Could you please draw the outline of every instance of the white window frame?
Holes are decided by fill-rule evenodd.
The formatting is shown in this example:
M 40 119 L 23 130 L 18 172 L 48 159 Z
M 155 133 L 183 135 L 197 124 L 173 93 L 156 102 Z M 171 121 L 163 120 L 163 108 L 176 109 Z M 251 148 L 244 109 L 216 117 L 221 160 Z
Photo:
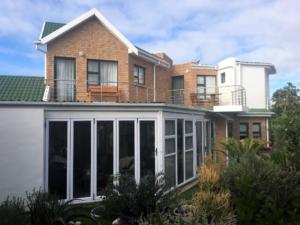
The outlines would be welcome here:
M 94 160 L 93 158 L 95 154 L 94 135 L 95 135 L 93 131 L 94 130 L 94 126 L 93 119 L 70 119 L 71 126 L 71 130 L 70 149 L 71 149 L 70 154 L 70 172 L 69 176 L 70 186 L 70 199 L 75 199 L 73 195 L 73 191 L 74 187 L 73 186 L 74 178 L 73 174 L 74 170 L 74 145 L 73 147 L 74 139 L 74 122 L 80 122 L 89 121 L 91 126 L 91 166 L 90 164 L 91 173 L 90 180 L 91 178 L 90 185 L 90 196 L 88 197 L 76 198 L 76 200 L 93 200 L 95 196 L 95 191 L 94 186 L 95 180 L 93 179 L 95 175 L 94 174 L 96 171 L 93 170 L 94 166 Z
M 167 157 L 171 157 L 175 156 L 175 183 L 176 187 L 178 185 L 178 181 L 177 162 L 177 119 L 165 119 L 164 122 L 164 129 L 165 127 L 166 121 L 173 121 L 175 126 L 174 134 L 172 135 L 166 135 L 165 132 L 165 128 L 163 131 L 164 137 L 163 141 L 164 151 L 164 166 L 163 170 L 165 174 L 165 158 Z M 172 153 L 166 154 L 165 145 L 165 143 L 167 139 L 174 139 L 175 141 L 175 151 Z
M 193 152 L 195 148 L 194 147 L 194 124 L 193 119 L 185 119 L 184 122 L 183 130 L 184 136 L 183 144 L 184 146 L 184 153 L 183 157 L 184 163 L 184 181 L 183 183 L 187 182 L 192 179 L 194 178 L 194 172 L 193 170 L 193 175 L 192 178 L 186 179 L 186 153 Z M 186 149 L 186 137 L 192 137 L 192 148 Z M 190 133 L 186 133 L 186 122 L 191 122 L 192 124 L 192 132 Z M 194 169 L 194 153 L 193 156 L 193 161 L 192 159 L 193 165 L 193 169 Z

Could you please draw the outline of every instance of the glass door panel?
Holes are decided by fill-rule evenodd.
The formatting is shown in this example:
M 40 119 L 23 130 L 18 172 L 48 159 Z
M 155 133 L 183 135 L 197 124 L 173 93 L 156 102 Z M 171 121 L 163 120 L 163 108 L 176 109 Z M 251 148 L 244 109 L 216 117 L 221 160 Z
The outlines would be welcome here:
M 49 121 L 49 132 L 48 159 L 48 189 L 49 193 L 57 195 L 61 199 L 67 199 L 67 155 L 68 125 L 68 121 Z
M 184 155 L 183 148 L 183 137 L 184 139 L 183 132 L 183 119 L 178 119 L 177 122 L 177 184 L 181 184 L 183 182 L 184 178 L 184 158 L 183 153 Z
M 196 159 L 197 163 L 197 167 L 198 167 L 202 164 L 203 158 L 203 152 L 202 148 L 203 144 L 201 143 L 203 143 L 202 130 L 202 123 L 203 125 L 202 121 L 197 121 L 196 124 L 196 149 L 197 161 Z
M 73 198 L 77 198 L 90 197 L 91 195 L 91 121 L 74 121 L 73 129 Z
M 128 174 L 134 176 L 135 174 L 135 136 L 134 125 L 134 121 L 119 121 L 119 172 L 122 174 Z
M 155 122 L 153 121 L 140 121 L 140 171 L 141 177 L 142 177 L 149 174 L 155 175 Z
M 109 177 L 113 174 L 113 121 L 97 121 L 97 132 L 96 136 L 97 140 L 97 194 L 98 196 L 102 195 L 101 193 L 107 185 Z

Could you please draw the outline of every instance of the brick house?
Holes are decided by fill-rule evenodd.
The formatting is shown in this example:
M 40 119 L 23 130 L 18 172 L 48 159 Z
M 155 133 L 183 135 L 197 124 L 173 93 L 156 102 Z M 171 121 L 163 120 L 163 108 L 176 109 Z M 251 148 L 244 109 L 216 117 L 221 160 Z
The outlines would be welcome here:
M 150 53 L 134 45 L 96 10 L 93 9 L 66 24 L 48 22 L 44 23 L 36 48 L 45 55 L 45 79 L 34 77 L 24 78 L 9 76 L 0 76 L 0 145 L 4 147 L 0 152 L 0 158 L 5 158 L 5 163 L 0 163 L 0 176 L 3 182 L 0 186 L 1 200 L 8 194 L 20 195 L 34 187 L 41 187 L 45 190 L 57 194 L 63 199 L 71 199 L 76 198 L 91 201 L 99 199 L 109 176 L 113 174 L 124 173 L 132 174 L 138 182 L 142 176 L 148 173 L 164 172 L 170 185 L 179 187 L 196 179 L 196 171 L 206 155 L 213 153 L 218 162 L 224 163 L 227 159 L 217 151 L 220 147 L 220 141 L 229 137 L 238 139 L 249 138 L 259 138 L 268 142 L 268 121 L 272 114 L 269 110 L 269 75 L 277 72 L 272 64 L 239 61 L 233 58 L 225 59 L 217 65 L 205 65 L 197 63 L 174 64 L 171 58 L 164 53 Z M 8 170 L 10 162 L 16 162 L 13 170 Z M 9 142 L 13 137 L 15 142 Z M 22 175 L 18 171 L 25 171 Z

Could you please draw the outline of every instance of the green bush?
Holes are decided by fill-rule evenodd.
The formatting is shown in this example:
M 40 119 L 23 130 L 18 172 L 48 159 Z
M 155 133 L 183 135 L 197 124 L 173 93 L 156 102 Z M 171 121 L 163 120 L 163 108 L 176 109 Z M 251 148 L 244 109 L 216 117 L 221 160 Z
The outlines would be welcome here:
M 3 202 L 0 205 L 0 224 L 3 225 L 27 225 L 28 223 L 28 216 L 26 213 L 24 200 L 22 198 L 12 197 L 13 198 L 8 198 Z
M 171 191 L 169 194 L 165 194 L 168 188 L 166 184 L 162 175 L 157 176 L 149 175 L 142 177 L 139 184 L 136 184 L 134 177 L 129 175 L 120 175 L 112 178 L 103 194 L 105 197 L 98 207 L 92 210 L 93 214 L 99 215 L 107 219 L 114 219 L 119 218 L 127 224 L 131 224 L 135 223 L 142 217 L 146 217 L 150 213 L 157 211 L 162 211 L 168 204 L 171 199 Z
M 300 183 L 299 176 L 295 170 L 290 170 L 284 169 L 270 160 L 267 160 L 259 157 L 255 154 L 250 152 L 240 156 L 239 162 L 234 161 L 222 172 L 221 180 L 224 187 L 229 189 L 231 194 L 231 200 L 235 208 L 237 215 L 238 223 L 244 225 L 274 225 L 299 224 L 300 218 L 300 204 L 300 191 L 299 187 Z
M 222 152 L 229 158 L 229 162 L 235 161 L 239 161 L 241 156 L 247 153 L 253 152 L 254 153 L 258 153 L 258 150 L 262 147 L 264 143 L 262 141 L 255 139 L 248 139 L 238 140 L 231 138 L 230 138 L 221 142 L 221 143 L 224 148 L 225 149 L 220 152 Z

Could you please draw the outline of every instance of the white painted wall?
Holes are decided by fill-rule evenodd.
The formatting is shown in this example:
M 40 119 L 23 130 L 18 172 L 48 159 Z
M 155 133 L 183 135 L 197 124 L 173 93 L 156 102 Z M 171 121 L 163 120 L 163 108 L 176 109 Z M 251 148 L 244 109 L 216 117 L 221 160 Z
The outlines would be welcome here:
M 231 90 L 230 85 L 234 90 L 233 85 L 240 85 L 245 88 L 246 92 L 246 104 L 248 108 L 268 108 L 269 92 L 269 75 L 266 71 L 264 66 L 260 65 L 253 65 L 241 64 L 237 62 L 235 58 L 228 58 L 218 63 L 218 73 L 217 82 L 219 89 L 220 97 L 219 95 L 221 105 L 229 105 L 230 98 L 227 98 Z M 226 81 L 222 85 L 221 80 L 221 73 L 225 72 Z
M 0 202 L 5 199 L 8 195 L 21 196 L 25 196 L 25 191 L 30 191 L 34 188 L 42 187 L 43 183 L 43 136 L 44 112 L 42 108 L 1 107 L 0 110 Z
M 266 77 L 265 68 L 261 66 L 254 66 L 242 65 L 241 71 L 242 73 L 242 81 L 241 85 L 246 89 L 246 100 L 248 108 L 266 108 L 267 104 L 266 101 L 266 97 L 267 99 L 266 93 L 270 91 L 267 90 Z

